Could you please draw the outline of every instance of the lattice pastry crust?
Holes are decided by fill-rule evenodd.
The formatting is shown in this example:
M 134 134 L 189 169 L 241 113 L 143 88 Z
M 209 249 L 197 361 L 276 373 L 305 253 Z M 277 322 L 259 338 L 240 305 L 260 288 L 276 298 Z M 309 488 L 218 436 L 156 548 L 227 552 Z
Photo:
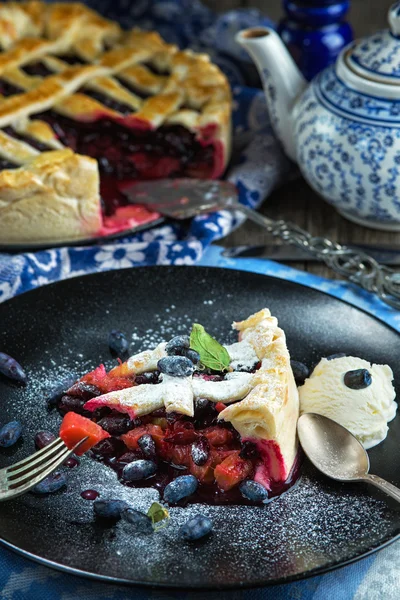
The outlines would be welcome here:
M 37 161 L 43 150 L 55 152 L 54 161 L 63 169 L 58 151 L 64 147 L 52 122 L 45 117 L 50 110 L 56 122 L 57 116 L 81 123 L 99 123 L 105 119 L 132 130 L 152 132 L 165 126 L 179 125 L 190 131 L 201 146 L 211 146 L 214 151 L 210 177 L 218 177 L 226 166 L 230 151 L 231 92 L 227 80 L 217 66 L 213 65 L 207 55 L 180 50 L 175 46 L 164 42 L 157 33 L 138 30 L 124 31 L 117 24 L 107 20 L 83 5 L 72 3 L 47 4 L 35 0 L 28 2 L 0 4 L 0 77 L 3 95 L 0 99 L 0 160 L 20 167 L 21 180 L 28 179 L 26 209 L 29 213 L 29 200 L 35 193 L 34 182 L 42 164 L 47 166 L 51 160 Z M 11 233 L 9 227 L 0 229 L 0 241 L 17 238 L 34 239 L 35 232 L 26 230 L 22 217 L 17 230 Z M 96 233 L 100 209 L 90 202 L 93 212 L 85 222 L 81 222 L 79 232 Z M 65 237 L 66 231 L 55 227 L 51 231 L 44 225 L 37 235 L 42 239 Z M 75 154 L 74 159 L 78 175 L 88 167 L 88 159 Z M 8 170 L 0 173 L 0 189 L 10 185 L 13 177 Z M 0 196 L 0 221 L 10 202 L 8 193 Z M 40 63 L 41 72 L 30 72 L 30 65 Z M 39 175 L 37 194 L 41 193 L 41 175 Z M 122 113 L 113 104 L 125 107 Z M 70 173 L 72 162 L 64 168 Z M 80 64 L 70 64 L 72 58 Z M 59 202 L 55 193 L 53 203 Z

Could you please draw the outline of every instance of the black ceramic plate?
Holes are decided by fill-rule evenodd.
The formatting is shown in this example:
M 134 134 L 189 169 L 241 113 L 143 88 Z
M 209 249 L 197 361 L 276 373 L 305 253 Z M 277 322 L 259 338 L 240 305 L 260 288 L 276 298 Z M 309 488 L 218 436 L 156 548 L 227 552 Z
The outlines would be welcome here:
M 171 526 L 148 537 L 132 535 L 126 523 L 108 529 L 93 522 L 91 503 L 80 498 L 81 489 L 97 488 L 104 497 L 121 497 L 143 510 L 149 506 L 156 493 L 131 490 L 119 484 L 113 471 L 84 456 L 80 466 L 69 471 L 69 489 L 46 498 L 28 495 L 0 506 L 0 537 L 7 546 L 48 565 L 96 578 L 138 584 L 194 588 L 257 586 L 293 580 L 324 572 L 352 561 L 394 540 L 400 534 L 400 512 L 394 502 L 366 487 L 337 484 L 321 477 L 305 463 L 300 482 L 284 495 L 262 508 L 237 506 L 216 507 L 198 506 L 171 509 Z M 312 365 L 322 356 L 337 352 L 345 352 L 392 365 L 398 386 L 400 382 L 400 335 L 365 313 L 325 294 L 282 280 L 244 272 L 207 268 L 179 267 L 152 267 L 97 274 L 49 285 L 16 298 L 0 306 L 1 349 L 18 358 L 28 371 L 31 380 L 25 391 L 0 381 L 1 423 L 20 418 L 24 427 L 24 438 L 15 448 L 0 451 L 0 468 L 32 452 L 34 433 L 43 428 L 57 430 L 61 418 L 56 414 L 48 414 L 43 400 L 45 389 L 71 371 L 81 374 L 102 361 L 112 365 L 107 346 L 107 335 L 112 328 L 118 328 L 133 336 L 132 350 L 156 341 L 155 331 L 165 338 L 187 330 L 193 321 L 200 322 L 219 339 L 234 340 L 230 324 L 268 305 L 285 330 L 292 357 Z M 398 443 L 400 436 L 400 416 L 392 422 L 386 441 L 369 452 L 372 471 L 400 486 Z M 212 517 L 215 530 L 210 538 L 196 546 L 178 541 L 177 528 L 190 516 L 200 511 Z

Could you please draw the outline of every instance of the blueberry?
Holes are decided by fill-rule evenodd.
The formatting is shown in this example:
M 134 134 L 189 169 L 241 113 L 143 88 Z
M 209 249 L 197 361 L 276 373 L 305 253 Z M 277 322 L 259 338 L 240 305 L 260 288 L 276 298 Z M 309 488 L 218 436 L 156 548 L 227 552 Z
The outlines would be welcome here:
M 46 431 L 40 431 L 35 435 L 34 442 L 37 449 L 41 449 L 43 448 L 54 441 L 55 441 L 56 437 L 52 432 Z
M 0 447 L 9 447 L 15 444 L 18 440 L 22 433 L 22 424 L 18 421 L 12 421 L 0 428 Z
M 153 461 L 149 460 L 135 460 L 125 466 L 122 472 L 123 478 L 127 481 L 135 481 L 145 479 L 155 474 L 157 470 L 157 465 Z
M 259 458 L 260 454 L 256 444 L 254 442 L 248 441 L 244 441 L 242 444 L 242 448 L 240 452 L 239 456 L 244 459 L 254 459 Z
M 121 514 L 122 519 L 132 525 L 135 533 L 150 534 L 154 532 L 151 519 L 144 513 L 132 508 L 128 508 L 123 510 Z
M 247 480 L 242 482 L 239 487 L 241 493 L 243 497 L 251 501 L 256 502 L 262 502 L 268 499 L 268 491 L 259 483 L 255 481 L 251 480 Z
M 78 381 L 67 390 L 67 396 L 77 397 L 82 400 L 87 401 L 93 398 L 98 396 L 102 393 L 97 386 L 88 383 L 84 381 Z
M 165 488 L 164 493 L 164 499 L 166 502 L 174 504 L 178 502 L 182 499 L 193 494 L 196 490 L 198 486 L 198 480 L 192 475 L 184 475 L 178 477 L 174 480 L 169 483 Z
M 370 373 L 367 369 L 357 369 L 346 372 L 344 376 L 344 383 L 347 387 L 351 389 L 358 390 L 366 388 L 372 383 L 372 377 Z
M 179 533 L 180 537 L 188 541 L 194 541 L 199 539 L 207 535 L 211 532 L 212 528 L 212 523 L 210 519 L 201 514 L 197 514 L 188 521 L 180 528 Z
M 67 395 L 63 395 L 58 404 L 58 409 L 62 415 L 66 414 L 68 412 L 72 411 L 78 413 L 84 413 L 84 405 L 86 401 L 83 399 L 78 397 Z
M 94 512 L 96 516 L 101 518 L 113 520 L 119 520 L 123 511 L 129 508 L 128 504 L 123 501 L 115 499 L 110 499 L 108 500 L 94 500 L 93 506 Z
M 194 365 L 197 365 L 200 361 L 200 354 L 194 350 L 190 349 L 187 349 L 184 354 Z
M 24 385 L 27 383 L 27 377 L 23 369 L 19 363 L 14 359 L 10 356 L 4 353 L 0 352 L 0 373 L 8 378 L 13 380 Z
M 108 344 L 111 352 L 115 355 L 119 357 L 125 357 L 128 352 L 129 348 L 129 343 L 125 335 L 121 332 L 117 330 L 112 330 L 109 335 L 108 340 Z
M 158 367 L 161 372 L 168 375 L 176 377 L 189 377 L 194 371 L 194 366 L 192 362 L 189 358 L 182 356 L 169 356 L 164 358 L 163 358 L 158 361 Z
M 205 398 L 200 398 L 202 397 L 195 399 L 195 407 L 196 417 L 197 415 L 197 411 L 203 411 L 209 408 L 211 404 L 210 401 Z
M 192 444 L 191 451 L 191 455 L 194 463 L 199 466 L 203 466 L 207 461 L 210 455 L 210 445 L 208 439 L 204 436 L 203 436 Z
M 144 455 L 148 459 L 153 459 L 156 455 L 156 449 L 154 441 L 150 434 L 143 434 L 138 440 L 138 444 Z
M 61 472 L 54 472 L 39 483 L 32 489 L 32 493 L 40 495 L 45 494 L 53 493 L 59 490 L 63 487 L 67 485 L 67 477 L 65 473 Z
M 178 335 L 171 339 L 166 345 L 165 349 L 168 355 L 181 355 L 184 353 L 185 349 L 189 349 L 190 343 L 190 337 L 183 335 Z
M 124 450 L 124 443 L 120 439 L 113 437 L 107 438 L 102 440 L 92 447 L 92 451 L 95 455 L 99 456 L 108 457 L 114 456 L 118 454 Z
M 45 398 L 46 403 L 49 408 L 54 408 L 57 404 L 61 398 L 66 392 L 76 381 L 77 377 L 74 375 L 70 375 L 61 382 L 48 391 Z
M 155 384 L 159 383 L 159 371 L 154 371 L 150 372 L 146 372 L 136 376 L 135 378 L 135 382 L 137 385 L 146 384 Z
M 290 362 L 294 377 L 295 380 L 297 385 L 303 385 L 305 381 L 305 380 L 309 375 L 309 370 L 307 366 L 299 361 L 291 360 Z
M 107 432 L 113 435 L 119 435 L 123 434 L 132 429 L 132 423 L 128 416 L 106 416 L 98 421 L 98 425 Z
M 329 361 L 332 360 L 339 358 L 342 358 L 348 356 L 344 353 L 334 353 L 336 354 L 332 354 L 324 358 Z

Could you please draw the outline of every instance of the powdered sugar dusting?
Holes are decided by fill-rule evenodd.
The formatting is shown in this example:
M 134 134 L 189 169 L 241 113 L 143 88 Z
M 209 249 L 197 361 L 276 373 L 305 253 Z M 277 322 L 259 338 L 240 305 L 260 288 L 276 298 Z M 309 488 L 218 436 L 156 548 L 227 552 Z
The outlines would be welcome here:
M 92 540 L 100 535 L 103 560 L 100 570 L 143 581 L 151 581 L 156 568 L 158 581 L 176 581 L 179 585 L 192 572 L 190 584 L 204 585 L 204 581 L 216 585 L 229 575 L 231 584 L 242 581 L 279 576 L 286 569 L 298 572 L 346 558 L 362 549 L 367 550 L 391 532 L 393 515 L 382 497 L 374 497 L 362 492 L 362 486 L 342 485 L 325 481 L 313 471 L 304 473 L 297 485 L 264 507 L 191 505 L 169 508 L 171 519 L 167 528 L 150 536 L 134 535 L 128 524 L 121 522 L 109 528 L 94 520 L 92 502 L 80 498 L 80 491 L 91 488 L 100 492 L 100 498 L 117 498 L 146 513 L 152 502 L 160 500 L 158 492 L 152 488 L 144 489 L 127 488 L 118 482 L 115 472 L 107 467 L 84 456 L 79 467 L 68 471 L 69 484 L 66 491 L 44 498 L 27 495 L 20 501 L 29 512 L 44 518 L 43 535 L 70 538 L 74 547 L 80 547 L 79 553 L 54 550 L 49 558 L 75 567 L 96 570 L 91 557 L 82 551 L 82 547 L 92 548 Z M 44 381 L 42 369 L 31 375 L 31 389 L 35 388 L 37 392 L 25 390 L 24 418 L 29 418 L 29 430 L 43 429 L 43 411 L 33 410 L 43 399 L 42 391 L 59 376 L 70 374 L 66 365 L 50 371 Z M 211 519 L 214 525 L 212 535 L 198 545 L 188 545 L 179 539 L 179 527 L 199 512 Z M 52 413 L 48 416 L 46 427 L 56 432 L 61 419 L 58 414 Z M 229 551 L 229 567 L 219 560 L 218 571 L 210 572 L 209 562 L 226 555 Z M 79 374 L 93 365 L 72 361 Z M 21 508 L 15 514 L 15 518 L 20 518 Z
M 188 576 L 188 568 L 192 573 L 192 584 L 202 585 L 206 581 L 216 584 L 226 577 L 225 568 L 229 575 L 231 584 L 264 577 L 266 572 L 271 576 L 279 576 L 285 568 L 299 572 L 309 569 L 314 563 L 325 564 L 349 557 L 361 547 L 366 551 L 377 541 L 389 533 L 391 528 L 388 508 L 384 501 L 362 494 L 356 488 L 326 485 L 315 475 L 305 474 L 295 487 L 263 507 L 189 505 L 185 508 L 177 507 L 169 508 L 171 520 L 166 528 L 149 536 L 132 534 L 132 528 L 122 521 L 108 529 L 101 529 L 106 546 L 107 560 L 101 571 L 111 567 L 142 580 L 150 579 L 156 568 L 158 581 L 170 581 L 171 577 L 178 583 Z M 61 504 L 53 497 L 45 499 L 29 497 L 30 509 L 39 510 L 46 506 L 57 525 L 54 534 L 64 535 L 74 526 L 73 536 L 81 538 L 93 537 L 102 525 L 94 519 L 92 503 L 79 498 L 78 490 L 90 487 L 99 490 L 101 498 L 119 498 L 146 513 L 152 502 L 158 500 L 158 493 L 153 489 L 138 490 L 119 485 L 114 472 L 85 458 L 81 467 L 70 474 L 70 484 Z M 197 545 L 184 543 L 179 536 L 179 527 L 200 512 L 213 521 L 213 531 L 210 537 Z M 218 569 L 210 571 L 210 566 L 217 559 Z M 229 555 L 229 565 L 224 566 L 224 556 Z

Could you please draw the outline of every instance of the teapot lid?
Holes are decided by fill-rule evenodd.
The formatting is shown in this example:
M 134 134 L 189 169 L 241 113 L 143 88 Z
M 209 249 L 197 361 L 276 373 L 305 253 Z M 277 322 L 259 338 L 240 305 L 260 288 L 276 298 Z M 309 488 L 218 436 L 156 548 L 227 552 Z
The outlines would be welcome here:
M 400 0 L 390 7 L 388 14 L 388 18 L 390 29 L 379 32 L 367 38 L 362 39 L 350 46 L 344 53 L 343 59 L 347 67 L 356 74 L 368 80 L 372 83 L 376 83 L 394 85 L 400 85 Z

